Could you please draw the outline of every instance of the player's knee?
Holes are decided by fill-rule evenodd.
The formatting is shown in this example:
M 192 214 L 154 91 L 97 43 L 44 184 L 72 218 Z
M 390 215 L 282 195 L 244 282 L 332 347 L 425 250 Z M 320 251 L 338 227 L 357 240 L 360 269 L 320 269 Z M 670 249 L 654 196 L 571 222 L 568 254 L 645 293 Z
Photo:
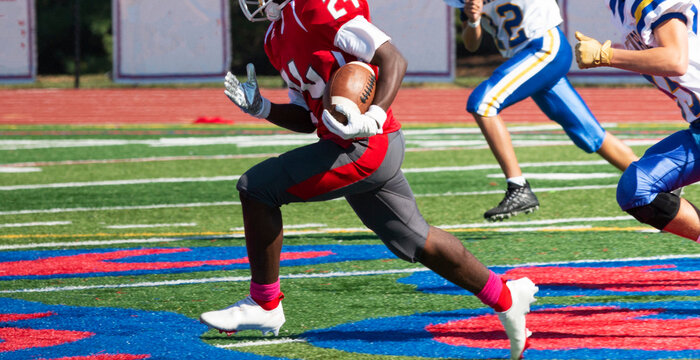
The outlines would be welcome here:
M 574 139 L 574 143 L 581 149 L 587 153 L 593 153 L 597 151 L 600 147 L 602 143 L 602 141 L 596 141 L 596 139 L 584 138 L 580 138 L 575 140 Z
M 402 260 L 414 263 L 418 261 L 419 254 L 425 245 L 426 237 L 424 237 L 417 235 L 401 238 L 400 240 L 394 239 L 386 239 L 382 238 L 382 240 L 391 252 Z
M 652 226 L 660 230 L 666 227 L 676 216 L 680 207 L 680 198 L 676 195 L 671 193 L 661 192 L 655 198 L 652 202 L 646 205 L 636 207 L 625 210 L 631 215 L 641 222 Z
M 250 181 L 250 177 L 245 174 L 243 174 L 236 184 L 236 187 L 239 192 L 239 197 L 241 201 L 252 200 L 260 202 L 272 207 L 279 207 L 283 204 L 280 204 L 276 201 L 269 188 L 257 185 L 254 181 Z

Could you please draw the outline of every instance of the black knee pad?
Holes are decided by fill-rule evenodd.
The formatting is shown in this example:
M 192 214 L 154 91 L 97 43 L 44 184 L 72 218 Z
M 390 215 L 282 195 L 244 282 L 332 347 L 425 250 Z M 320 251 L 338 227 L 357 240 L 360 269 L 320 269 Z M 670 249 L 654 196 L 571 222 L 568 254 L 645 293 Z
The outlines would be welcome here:
M 625 210 L 631 215 L 641 222 L 652 226 L 660 230 L 666 227 L 676 216 L 680 207 L 680 198 L 674 194 L 663 192 L 658 194 L 654 200 L 650 204 Z

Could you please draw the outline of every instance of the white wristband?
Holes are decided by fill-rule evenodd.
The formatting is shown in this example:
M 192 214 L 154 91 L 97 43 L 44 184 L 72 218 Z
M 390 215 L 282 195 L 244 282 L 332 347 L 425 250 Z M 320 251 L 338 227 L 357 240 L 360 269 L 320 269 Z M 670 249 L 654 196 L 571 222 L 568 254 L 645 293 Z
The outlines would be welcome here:
M 480 22 L 481 18 L 480 16 L 475 22 L 472 22 L 472 21 L 468 19 L 466 22 L 467 26 L 468 26 L 471 28 L 476 28 L 480 26 Z

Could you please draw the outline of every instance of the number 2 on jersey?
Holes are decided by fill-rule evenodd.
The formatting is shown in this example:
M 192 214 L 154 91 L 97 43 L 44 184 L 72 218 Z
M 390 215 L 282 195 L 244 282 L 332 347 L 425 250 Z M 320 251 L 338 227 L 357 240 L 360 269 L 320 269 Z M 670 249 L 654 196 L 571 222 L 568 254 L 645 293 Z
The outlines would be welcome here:
M 327 8 L 331 15 L 336 20 L 343 16 L 347 14 L 347 10 L 343 8 L 339 9 L 336 9 L 336 5 L 338 1 L 347 2 L 347 0 L 328 0 Z M 350 0 L 350 2 L 357 8 L 361 7 L 358 0 Z
M 503 25 L 509 37 L 509 47 L 513 48 L 527 40 L 524 30 L 521 28 L 516 31 L 513 30 L 517 28 L 522 24 L 523 18 L 523 14 L 521 8 L 516 5 L 509 3 L 497 6 L 496 11 L 500 17 L 505 18 Z

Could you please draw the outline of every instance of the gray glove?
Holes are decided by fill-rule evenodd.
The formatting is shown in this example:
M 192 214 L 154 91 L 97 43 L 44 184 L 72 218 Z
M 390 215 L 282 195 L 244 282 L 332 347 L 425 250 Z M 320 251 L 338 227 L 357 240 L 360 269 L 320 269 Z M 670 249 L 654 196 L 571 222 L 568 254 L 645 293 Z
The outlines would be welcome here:
M 243 111 L 257 118 L 263 119 L 268 117 L 270 112 L 271 104 L 269 100 L 261 96 L 258 86 L 256 76 L 254 65 L 250 62 L 247 66 L 247 72 L 248 82 L 240 83 L 236 77 L 229 71 L 225 78 L 225 93 L 233 103 L 234 103 Z

